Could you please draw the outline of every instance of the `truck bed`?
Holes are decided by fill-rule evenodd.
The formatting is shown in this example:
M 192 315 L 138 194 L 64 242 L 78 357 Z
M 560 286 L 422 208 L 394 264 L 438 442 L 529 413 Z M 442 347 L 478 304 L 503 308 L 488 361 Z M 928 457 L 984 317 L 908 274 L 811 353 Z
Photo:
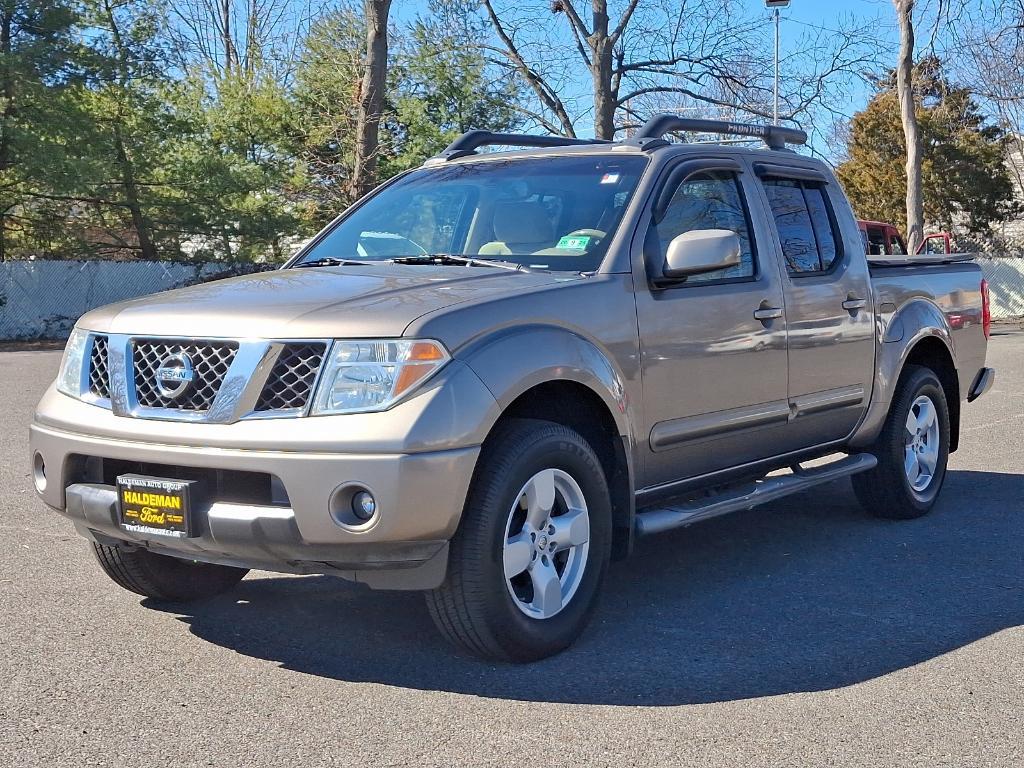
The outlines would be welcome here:
M 973 254 L 960 253 L 958 254 L 932 254 L 908 256 L 868 256 L 868 263 L 870 268 L 877 268 L 930 266 L 969 262 L 973 261 Z
M 868 259 L 875 300 L 876 312 L 888 340 L 898 340 L 899 328 L 888 328 L 889 322 L 911 304 L 916 304 L 913 313 L 927 313 L 938 328 L 946 327 L 956 356 L 961 389 L 966 392 L 974 377 L 984 364 L 986 344 L 983 327 L 982 272 L 970 254 L 936 254 L 929 256 L 915 256 L 903 258 Z

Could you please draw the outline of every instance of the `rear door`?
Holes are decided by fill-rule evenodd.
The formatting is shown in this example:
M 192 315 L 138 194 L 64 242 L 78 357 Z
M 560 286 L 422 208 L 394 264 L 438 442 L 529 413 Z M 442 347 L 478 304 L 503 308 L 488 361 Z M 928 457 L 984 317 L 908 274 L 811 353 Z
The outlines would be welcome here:
M 634 258 L 637 311 L 640 335 L 643 390 L 642 433 L 647 436 L 641 483 L 650 488 L 773 455 L 787 428 L 787 356 L 782 277 L 772 243 L 759 241 L 754 233 L 771 231 L 762 206 L 757 204 L 758 180 L 735 159 L 685 160 L 670 168 L 656 200 L 670 200 L 659 217 L 650 209 L 640 223 L 637 246 L 643 255 Z M 741 242 L 741 265 L 671 283 L 658 283 L 669 241 L 680 233 L 702 229 L 726 229 L 736 232 Z
M 844 438 L 852 432 L 868 404 L 874 372 L 874 331 L 872 297 L 867 261 L 859 251 L 860 235 L 849 205 L 834 178 L 811 166 L 754 163 L 768 210 L 774 221 L 775 246 L 782 257 L 789 352 L 789 398 L 792 411 L 792 429 L 786 442 L 792 447 L 808 447 Z

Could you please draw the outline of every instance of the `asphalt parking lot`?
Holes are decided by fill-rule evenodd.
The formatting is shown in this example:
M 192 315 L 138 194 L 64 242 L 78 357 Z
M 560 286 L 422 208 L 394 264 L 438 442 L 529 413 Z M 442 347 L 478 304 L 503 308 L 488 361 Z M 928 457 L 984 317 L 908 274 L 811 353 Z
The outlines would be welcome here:
M 901 523 L 870 519 L 858 509 L 846 484 L 645 541 L 632 560 L 613 567 L 600 611 L 580 643 L 561 656 L 530 666 L 494 666 L 456 655 L 436 634 L 419 595 L 373 592 L 334 579 L 253 573 L 233 593 L 181 613 L 136 598 L 105 579 L 71 525 L 35 500 L 27 470 L 27 425 L 39 394 L 56 372 L 58 351 L 0 352 L 0 543 L 0 766 L 288 766 L 292 765 L 859 766 L 1021 766 L 1024 753 L 1024 332 L 996 335 L 988 359 L 999 371 L 994 391 L 965 410 L 962 449 L 954 455 L 942 501 L 928 518 Z

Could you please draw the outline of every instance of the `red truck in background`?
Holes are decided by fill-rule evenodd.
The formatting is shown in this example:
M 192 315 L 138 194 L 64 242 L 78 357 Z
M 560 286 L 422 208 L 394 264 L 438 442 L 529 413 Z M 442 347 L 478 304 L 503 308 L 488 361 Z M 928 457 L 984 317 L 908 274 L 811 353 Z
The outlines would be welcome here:
M 898 229 L 890 224 L 882 222 L 863 220 L 857 220 L 867 255 L 907 255 L 907 248 L 904 240 Z M 947 232 L 941 232 L 926 236 L 916 253 L 921 254 L 948 254 L 952 253 L 951 235 Z

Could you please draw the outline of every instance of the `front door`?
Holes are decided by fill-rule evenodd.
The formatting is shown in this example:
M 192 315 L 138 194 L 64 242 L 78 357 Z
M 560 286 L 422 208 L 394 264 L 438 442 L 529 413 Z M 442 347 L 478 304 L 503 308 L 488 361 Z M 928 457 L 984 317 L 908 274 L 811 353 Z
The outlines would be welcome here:
M 723 159 L 720 166 L 683 161 L 668 178 L 678 180 L 674 193 L 667 189 L 657 199 L 672 195 L 661 216 L 649 211 L 643 236 L 644 267 L 634 270 L 642 365 L 644 454 L 642 464 L 642 485 L 649 488 L 775 455 L 786 432 L 789 409 L 787 398 L 787 340 L 781 271 L 771 243 L 757 242 L 754 231 L 770 231 L 761 206 L 747 204 L 758 195 L 757 180 L 733 160 Z M 735 232 L 741 241 L 741 264 L 721 271 L 690 277 L 684 281 L 653 287 L 651 278 L 660 275 L 668 243 L 684 231 L 723 228 Z

